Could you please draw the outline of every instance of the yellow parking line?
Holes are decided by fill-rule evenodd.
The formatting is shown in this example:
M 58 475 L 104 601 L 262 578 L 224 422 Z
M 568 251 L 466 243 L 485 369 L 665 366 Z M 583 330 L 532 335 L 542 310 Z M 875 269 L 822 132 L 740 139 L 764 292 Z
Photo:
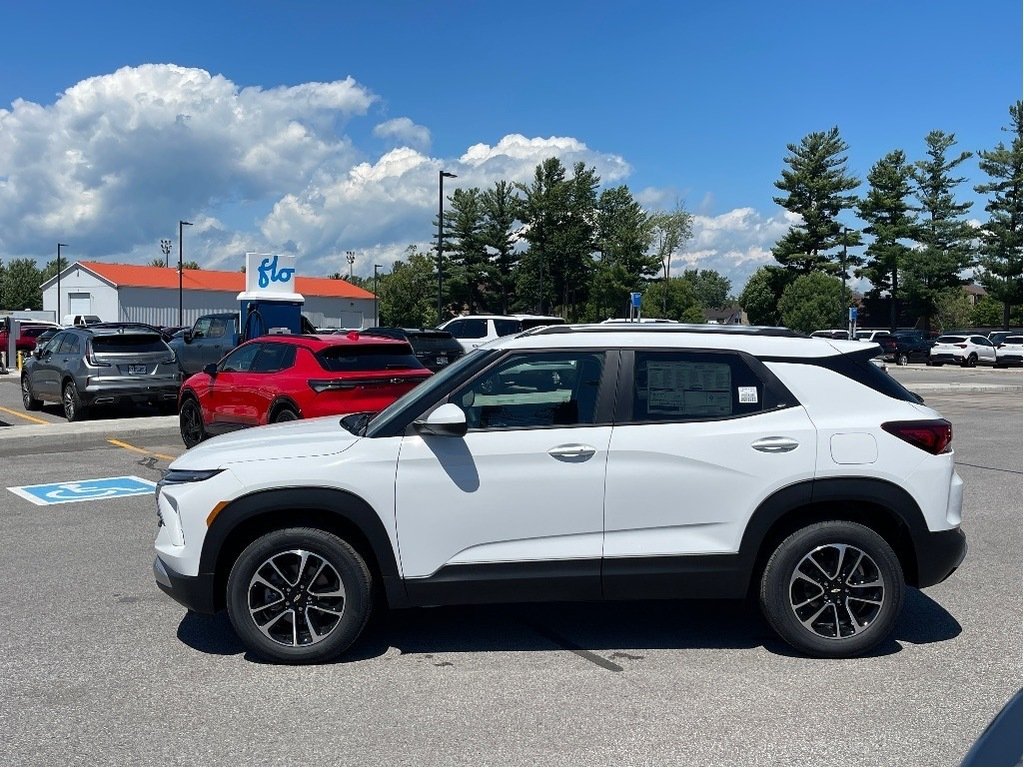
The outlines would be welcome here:
M 142 448 L 137 447 L 121 441 L 113 439 L 108 439 L 107 442 L 118 447 L 131 451 L 169 461 L 174 461 L 177 457 L 167 455 L 153 452 Z
M 0 411 L 35 423 L 46 425 L 51 423 L 39 418 L 0 406 Z

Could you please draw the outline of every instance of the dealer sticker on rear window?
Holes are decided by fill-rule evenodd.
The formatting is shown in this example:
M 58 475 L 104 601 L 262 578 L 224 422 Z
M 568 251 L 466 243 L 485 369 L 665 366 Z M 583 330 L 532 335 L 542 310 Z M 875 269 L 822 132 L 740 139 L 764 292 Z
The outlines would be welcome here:
M 746 386 L 742 387 L 738 387 L 738 395 L 739 403 L 743 404 L 758 403 L 758 396 L 757 387 L 749 387 Z

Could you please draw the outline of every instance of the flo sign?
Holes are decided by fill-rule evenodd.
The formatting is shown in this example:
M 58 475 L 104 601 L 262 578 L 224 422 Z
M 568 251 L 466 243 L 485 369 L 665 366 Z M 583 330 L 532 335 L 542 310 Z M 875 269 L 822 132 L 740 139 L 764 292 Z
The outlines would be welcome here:
M 290 297 L 296 293 L 295 280 L 295 257 L 275 254 L 246 253 L 246 294 L 251 296 L 258 295 L 270 297 Z

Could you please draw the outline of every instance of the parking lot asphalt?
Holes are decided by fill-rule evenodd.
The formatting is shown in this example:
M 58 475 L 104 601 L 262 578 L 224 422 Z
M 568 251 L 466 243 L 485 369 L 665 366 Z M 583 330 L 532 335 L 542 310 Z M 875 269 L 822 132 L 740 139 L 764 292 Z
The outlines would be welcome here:
M 7 413 L 21 409 L 16 377 L 0 378 L 0 420 L 19 426 L 0 427 L 0 520 L 4 617 L 0 648 L 0 764 L 423 764 L 956 765 L 997 710 L 1022 685 L 1022 439 L 1021 372 L 908 366 L 893 372 L 953 422 L 957 467 L 965 482 L 964 525 L 971 546 L 965 563 L 947 582 L 923 591 L 911 590 L 894 638 L 866 658 L 836 661 L 800 658 L 778 641 L 749 604 L 691 601 L 424 609 L 379 615 L 362 639 L 336 664 L 299 668 L 261 664 L 244 652 L 224 618 L 189 614 L 157 590 L 150 571 L 156 519 L 150 494 L 42 507 L 8 491 L 6 487 L 117 476 L 156 481 L 171 459 L 183 452 L 174 417 L 109 413 L 73 426 L 47 411 L 39 425 Z

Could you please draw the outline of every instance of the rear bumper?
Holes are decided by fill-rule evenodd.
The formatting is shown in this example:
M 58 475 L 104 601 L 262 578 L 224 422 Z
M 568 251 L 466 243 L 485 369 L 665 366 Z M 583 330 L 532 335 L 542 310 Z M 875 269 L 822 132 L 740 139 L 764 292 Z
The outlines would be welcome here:
M 137 402 L 177 402 L 181 381 L 179 377 L 162 377 L 158 380 L 146 380 L 141 378 L 137 381 L 89 379 L 87 386 L 79 391 L 79 395 L 84 405 L 100 405 L 126 401 Z
M 947 579 L 959 566 L 965 558 L 967 551 L 967 542 L 965 534 L 959 527 L 951 530 L 927 533 L 916 538 L 914 542 L 918 569 L 917 579 L 914 586 L 923 588 L 935 585 Z
M 212 574 L 201 574 L 193 577 L 180 574 L 164 563 L 158 556 L 154 561 L 153 566 L 154 577 L 158 587 L 166 594 L 179 603 L 189 609 L 200 613 L 211 614 L 216 612 L 213 596 L 213 588 L 214 580 Z

